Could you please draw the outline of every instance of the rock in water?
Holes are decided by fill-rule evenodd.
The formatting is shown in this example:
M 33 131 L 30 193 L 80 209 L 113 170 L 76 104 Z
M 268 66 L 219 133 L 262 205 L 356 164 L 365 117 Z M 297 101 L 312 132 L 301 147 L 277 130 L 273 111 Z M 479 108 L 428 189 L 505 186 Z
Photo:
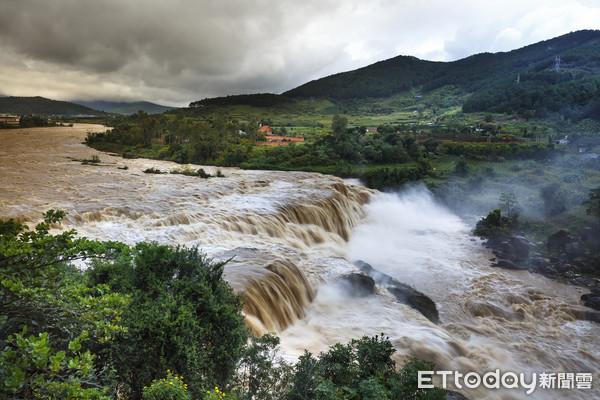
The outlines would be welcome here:
M 596 290 L 591 293 L 582 295 L 581 299 L 584 303 L 584 305 L 598 311 L 600 311 L 600 293 Z
M 408 285 L 400 282 L 389 276 L 376 270 L 370 265 L 363 261 L 359 260 L 353 263 L 366 274 L 374 279 L 375 283 L 385 288 L 395 297 L 398 302 L 408 305 L 422 314 L 428 319 L 437 324 L 439 320 L 439 314 L 435 302 L 429 298 L 429 297 Z
M 352 296 L 359 297 L 365 297 L 374 293 L 375 291 L 375 282 L 373 278 L 367 275 L 358 273 L 353 273 L 346 275 L 342 276 L 338 281 Z
M 515 270 L 526 269 L 521 267 L 512 261 L 511 260 L 503 259 L 499 259 L 496 265 L 495 266 L 500 268 L 512 270 Z
M 413 288 L 405 284 L 400 283 L 400 285 L 388 286 L 387 289 L 391 294 L 393 294 L 398 302 L 408 305 L 422 314 L 432 322 L 437 324 L 439 321 L 439 314 L 435 302 L 427 296 Z

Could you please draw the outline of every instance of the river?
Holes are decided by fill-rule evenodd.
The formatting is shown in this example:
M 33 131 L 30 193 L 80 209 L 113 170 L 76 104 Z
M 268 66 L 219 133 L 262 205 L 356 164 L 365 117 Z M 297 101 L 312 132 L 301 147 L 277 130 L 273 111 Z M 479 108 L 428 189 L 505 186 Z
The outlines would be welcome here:
M 230 260 L 224 274 L 234 289 L 246 294 L 245 314 L 249 325 L 257 332 L 274 331 L 279 335 L 283 352 L 292 360 L 307 349 L 314 353 L 327 350 L 330 345 L 366 335 L 386 334 L 397 350 L 398 363 L 408 355 L 434 361 L 438 370 L 482 375 L 491 372 L 523 374 L 528 384 L 535 375 L 538 387 L 528 396 L 526 388 L 487 388 L 482 384 L 470 389 L 462 382 L 460 391 L 472 399 L 591 399 L 600 397 L 600 325 L 576 318 L 586 308 L 578 304 L 578 297 L 587 290 L 566 285 L 523 271 L 498 270 L 489 266 L 491 254 L 470 233 L 470 226 L 435 201 L 427 190 L 418 186 L 394 194 L 371 191 L 357 183 L 319 174 L 296 172 L 255 171 L 221 168 L 222 178 L 204 179 L 173 174 L 143 174 L 148 167 L 168 171 L 183 167 L 169 162 L 140 159 L 125 159 L 90 149 L 82 144 L 87 132 L 105 130 L 102 126 L 77 124 L 73 127 L 0 130 L 0 218 L 12 218 L 34 225 L 49 208 L 68 211 L 61 229 L 75 228 L 79 235 L 101 240 L 118 240 L 132 245 L 143 240 L 200 247 L 210 258 Z M 398 303 L 383 287 L 368 297 L 354 297 L 334 283 L 342 275 L 359 271 L 350 261 L 363 260 L 378 270 L 425 293 L 436 302 L 441 319 L 437 326 L 409 307 Z M 543 374 L 554 374 L 554 390 L 539 385 Z M 591 373 L 592 389 L 579 388 L 578 379 L 587 379 Z M 101 163 L 84 165 L 81 161 L 98 155 Z M 452 375 L 448 375 L 449 388 L 457 389 Z M 216 167 L 205 166 L 206 173 L 216 174 Z M 437 374 L 433 382 L 441 385 L 441 375 Z M 561 385 L 573 384 L 574 388 L 557 388 Z

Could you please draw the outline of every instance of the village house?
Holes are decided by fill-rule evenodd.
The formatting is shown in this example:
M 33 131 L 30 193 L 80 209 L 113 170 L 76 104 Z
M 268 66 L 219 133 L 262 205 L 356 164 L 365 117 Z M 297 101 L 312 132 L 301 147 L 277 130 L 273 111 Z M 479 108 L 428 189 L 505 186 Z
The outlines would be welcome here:
M 259 132 L 264 134 L 266 141 L 260 142 L 254 142 L 255 145 L 264 146 L 286 146 L 300 142 L 304 142 L 304 137 L 302 136 L 295 137 L 291 136 L 283 136 L 273 135 L 273 131 L 270 127 L 265 125 L 258 129 Z
M 258 130 L 259 132 L 264 134 L 266 136 L 272 135 L 273 133 L 272 127 L 271 129 L 270 126 L 266 125 L 265 126 L 261 126 Z
M 18 116 L 16 116 L 8 114 L 0 114 L 0 124 L 11 125 L 19 125 L 20 119 Z

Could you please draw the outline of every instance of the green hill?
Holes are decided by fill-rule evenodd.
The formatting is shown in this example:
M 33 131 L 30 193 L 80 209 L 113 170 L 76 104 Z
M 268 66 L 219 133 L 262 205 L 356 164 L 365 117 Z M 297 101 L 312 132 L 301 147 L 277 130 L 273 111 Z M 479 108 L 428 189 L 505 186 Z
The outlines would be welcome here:
M 420 89 L 429 92 L 447 85 L 459 86 L 471 91 L 475 91 L 487 88 L 507 79 L 515 80 L 518 73 L 552 70 L 556 56 L 561 58 L 561 72 L 570 72 L 580 76 L 587 76 L 600 73 L 600 30 L 576 32 L 508 52 L 479 54 L 453 62 L 436 62 L 421 60 L 414 57 L 400 56 L 353 71 L 337 74 L 307 83 L 284 93 L 287 97 L 323 97 L 340 100 L 355 98 L 376 98 L 387 97 L 413 89 Z
M 79 104 L 63 101 L 52 100 L 38 96 L 36 97 L 0 97 L 0 113 L 5 113 L 21 115 L 32 115 L 30 114 L 49 116 L 105 116 L 108 114 Z
M 543 117 L 554 112 L 566 113 L 568 118 L 575 120 L 586 118 L 600 118 L 600 30 L 586 30 L 572 33 L 507 52 L 478 54 L 453 62 L 436 62 L 421 60 L 414 57 L 400 56 L 373 64 L 357 70 L 338 74 L 312 81 L 284 93 L 284 96 L 298 99 L 317 98 L 327 99 L 347 109 L 351 110 L 366 101 L 376 101 L 401 96 L 417 95 L 425 97 L 440 91 L 459 93 L 453 106 L 463 106 L 464 112 L 494 112 Z M 429 102 L 432 107 L 441 107 L 436 102 L 442 101 L 448 106 L 448 99 L 441 96 L 430 96 Z

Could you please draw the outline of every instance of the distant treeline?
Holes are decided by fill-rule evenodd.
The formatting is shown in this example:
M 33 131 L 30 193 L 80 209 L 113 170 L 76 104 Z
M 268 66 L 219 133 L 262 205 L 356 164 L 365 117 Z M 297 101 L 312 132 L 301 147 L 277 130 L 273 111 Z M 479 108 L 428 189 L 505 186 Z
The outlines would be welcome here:
M 520 75 L 520 82 L 511 81 L 505 82 L 492 88 L 473 95 L 463 105 L 463 112 L 490 112 L 495 113 L 518 114 L 525 117 L 545 118 L 551 113 L 558 113 L 566 119 L 578 121 L 584 118 L 589 118 L 600 120 L 600 74 L 583 79 L 577 79 L 570 73 L 544 72 Z
M 250 94 L 226 96 L 227 97 L 208 98 L 190 103 L 189 107 L 214 106 L 226 106 L 245 105 L 257 107 L 271 107 L 284 106 L 293 104 L 293 100 L 281 95 L 266 93 L 261 94 Z
M 534 142 L 518 143 L 484 143 L 462 142 L 445 142 L 441 147 L 441 151 L 447 154 L 482 160 L 499 161 L 506 159 L 541 159 L 545 158 L 554 152 L 554 145 L 550 144 Z

